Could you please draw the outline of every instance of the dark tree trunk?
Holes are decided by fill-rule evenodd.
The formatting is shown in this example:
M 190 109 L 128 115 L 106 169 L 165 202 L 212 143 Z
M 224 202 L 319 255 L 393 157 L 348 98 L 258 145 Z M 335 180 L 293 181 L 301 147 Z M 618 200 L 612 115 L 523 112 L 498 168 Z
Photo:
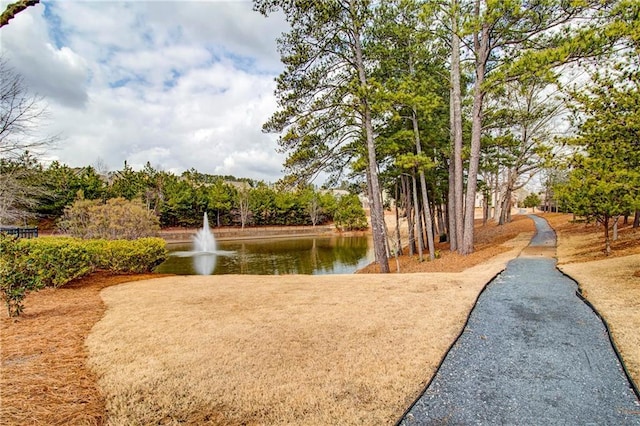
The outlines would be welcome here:
M 451 250 L 460 250 L 463 243 L 464 233 L 464 198 L 463 163 L 462 106 L 460 56 L 460 37 L 458 33 L 458 19 L 459 15 L 458 6 L 458 0 L 452 1 L 451 30 L 452 35 L 451 46 L 451 119 L 452 153 L 452 170 L 450 167 L 450 176 L 453 175 L 453 181 L 450 177 L 449 192 L 454 195 L 449 197 L 449 203 L 453 212 L 450 219 L 450 227 L 449 236 L 451 244 Z
M 381 193 L 378 175 L 377 162 L 374 139 L 371 108 L 367 96 L 363 96 L 361 101 L 364 136 L 366 137 L 367 165 L 370 199 L 371 203 L 370 208 L 375 257 L 380 269 L 380 273 L 389 273 L 386 231 L 384 220 L 384 209 L 382 204 Z M 367 79 L 361 37 L 358 26 L 354 25 L 353 42 L 354 40 L 355 65 L 357 70 L 360 87 L 366 90 L 369 85 Z M 354 2 L 350 2 L 350 9 L 355 10 L 356 6 Z
M 607 256 L 610 255 L 611 251 L 611 245 L 609 231 L 609 224 L 610 218 L 606 215 L 602 222 L 604 227 L 605 239 L 605 253 Z
M 467 182 L 464 212 L 463 240 L 457 249 L 460 254 L 466 255 L 474 252 L 474 236 L 475 202 L 481 145 L 483 113 L 483 103 L 485 92 L 484 83 L 487 63 L 490 52 L 489 28 L 488 24 L 484 24 L 474 33 L 473 38 L 475 57 L 475 77 L 472 112 L 472 129 Z M 481 9 L 480 0 L 475 0 L 474 14 L 476 18 L 480 17 Z
M 447 204 L 447 209 L 448 225 L 447 234 L 450 245 L 450 251 L 456 251 L 457 249 L 456 217 L 455 202 L 455 192 L 454 187 L 455 173 L 454 162 L 451 158 L 449 165 L 449 176 L 448 180 L 449 186 Z

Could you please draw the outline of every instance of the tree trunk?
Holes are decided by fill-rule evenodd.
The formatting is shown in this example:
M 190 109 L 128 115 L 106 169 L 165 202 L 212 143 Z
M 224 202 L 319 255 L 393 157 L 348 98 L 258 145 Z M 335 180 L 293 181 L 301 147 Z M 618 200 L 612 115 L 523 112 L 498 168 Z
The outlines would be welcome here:
M 419 170 L 419 176 L 422 195 L 426 234 L 430 260 L 435 260 L 435 250 L 433 228 L 433 222 L 427 190 L 426 180 L 424 172 L 425 171 Z M 414 106 L 412 110 L 412 119 L 416 152 L 419 157 L 422 153 L 422 151 L 420 138 L 417 117 L 417 112 Z
M 511 208 L 511 195 L 508 191 L 502 201 L 502 203 L 501 214 L 498 223 L 498 225 L 503 225 L 509 222 L 509 215 Z
M 487 222 L 489 218 L 489 210 L 490 198 L 490 194 L 489 192 L 485 192 L 483 199 L 483 227 Z
M 633 224 L 633 228 L 637 228 L 640 227 L 640 209 L 635 211 L 634 221 Z
M 509 222 L 510 216 L 509 216 L 511 208 L 511 201 L 512 195 L 510 182 L 508 180 L 507 186 L 504 197 L 502 201 L 501 212 L 498 223 L 499 225 L 503 225 Z
M 619 216 L 615 216 L 614 218 L 613 229 L 613 235 L 612 239 L 613 241 L 617 241 L 618 239 L 618 226 Z
M 403 175 L 402 177 L 403 189 L 405 201 L 405 207 L 408 226 L 409 250 L 409 256 L 413 256 L 416 250 L 415 241 L 414 225 L 412 209 L 411 196 L 411 191 L 407 176 Z
M 378 176 L 377 162 L 372 121 L 371 111 L 367 95 L 363 95 L 360 100 L 362 109 L 362 120 L 366 138 L 368 180 L 369 184 L 370 206 L 375 257 L 380 269 L 380 273 L 389 273 L 389 268 L 386 244 L 386 236 L 384 220 L 384 213 Z M 366 94 L 368 86 L 361 43 L 360 35 L 358 26 L 354 23 L 354 37 L 355 59 L 359 80 L 360 86 Z M 351 7 L 355 7 L 352 1 Z
M 482 115 L 483 101 L 485 93 L 483 86 L 489 52 L 489 28 L 487 24 L 482 24 L 481 33 L 475 32 L 473 37 L 476 62 L 474 91 L 472 113 L 472 131 L 468 173 L 465 206 L 465 213 L 462 245 L 460 246 L 458 251 L 464 255 L 472 253 L 474 249 L 474 233 L 475 199 L 479 166 L 482 130 Z M 476 0 L 474 13 L 476 18 L 480 19 L 480 0 Z
M 451 78 L 451 90 L 452 126 L 451 130 L 453 150 L 453 174 L 454 178 L 453 193 L 454 228 L 450 230 L 452 245 L 458 251 L 463 243 L 464 233 L 464 210 L 463 191 L 464 193 L 462 150 L 463 143 L 462 126 L 462 107 L 460 57 L 460 38 L 458 32 L 458 0 L 452 0 L 452 13 Z M 455 239 L 452 237 L 455 232 Z
M 494 221 L 499 222 L 501 218 L 502 214 L 503 199 L 501 195 L 501 191 L 496 189 L 495 200 L 494 217 Z
M 455 199 L 454 181 L 455 177 L 454 163 L 453 159 L 450 159 L 449 166 L 449 173 L 448 182 L 449 186 L 447 202 L 447 214 L 448 224 L 447 235 L 450 245 L 450 251 L 455 252 L 457 249 L 457 229 L 456 222 Z
M 396 251 L 395 249 L 396 262 L 397 264 L 397 256 L 402 254 L 402 247 L 400 227 L 400 219 L 398 203 L 399 199 L 399 190 L 397 181 L 396 180 L 395 189 L 395 206 L 396 228 Z M 399 271 L 399 264 L 397 270 Z
M 609 256 L 611 252 L 611 248 L 609 230 L 609 218 L 607 215 L 603 220 L 604 231 L 605 235 L 605 253 L 608 257 Z
M 423 253 L 424 247 L 422 233 L 422 227 L 417 192 L 418 191 L 416 178 L 414 173 L 412 176 L 412 182 L 413 186 L 412 190 L 413 196 L 413 201 L 415 217 L 416 231 L 418 242 L 417 246 L 418 251 L 419 259 L 422 263 L 423 259 Z
M 447 230 L 443 203 L 438 203 L 436 209 L 437 207 L 437 214 L 438 218 L 437 223 L 437 233 L 439 236 L 447 234 Z

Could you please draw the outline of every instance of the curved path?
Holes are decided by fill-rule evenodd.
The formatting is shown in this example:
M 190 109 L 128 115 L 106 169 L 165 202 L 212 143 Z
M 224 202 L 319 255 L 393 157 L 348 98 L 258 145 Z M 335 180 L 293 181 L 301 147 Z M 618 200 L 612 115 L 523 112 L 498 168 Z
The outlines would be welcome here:
M 577 284 L 555 268 L 555 234 L 544 219 L 531 215 L 536 224 L 537 233 L 522 254 L 508 264 L 504 272 L 491 282 L 480 296 L 464 330 L 445 358 L 437 373 L 422 395 L 400 420 L 399 425 L 473 425 L 477 424 L 528 425 L 640 425 L 640 402 L 629 382 L 612 347 L 606 330 L 601 320 L 576 294 Z

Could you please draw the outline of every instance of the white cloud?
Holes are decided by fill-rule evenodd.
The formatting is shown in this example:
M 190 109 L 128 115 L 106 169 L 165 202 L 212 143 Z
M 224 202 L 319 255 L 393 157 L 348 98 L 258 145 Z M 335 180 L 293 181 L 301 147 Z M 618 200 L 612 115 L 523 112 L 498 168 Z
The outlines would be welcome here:
M 49 100 L 76 107 L 82 106 L 87 100 L 86 83 L 88 67 L 83 58 L 67 47 L 58 48 L 50 41 L 45 20 L 43 16 L 44 6 L 39 5 L 30 8 L 17 15 L 8 26 L 3 27 L 0 40 L 2 55 L 10 61 L 10 65 L 24 78 L 26 84 L 31 91 L 43 96 Z
M 137 169 L 149 160 L 155 167 L 179 173 L 192 167 L 204 173 L 226 174 L 274 181 L 281 177 L 283 156 L 276 152 L 276 136 L 261 133 L 261 126 L 275 110 L 274 79 L 281 69 L 274 40 L 286 27 L 282 19 L 264 17 L 251 10 L 251 2 L 132 2 L 57 1 L 45 3 L 22 12 L 2 32 L 2 48 L 14 68 L 23 75 L 30 88 L 47 97 L 53 122 L 49 132 L 60 133 L 64 139 L 58 149 L 50 153 L 50 157 L 74 166 L 88 165 L 100 158 L 112 169 L 121 168 L 125 160 Z

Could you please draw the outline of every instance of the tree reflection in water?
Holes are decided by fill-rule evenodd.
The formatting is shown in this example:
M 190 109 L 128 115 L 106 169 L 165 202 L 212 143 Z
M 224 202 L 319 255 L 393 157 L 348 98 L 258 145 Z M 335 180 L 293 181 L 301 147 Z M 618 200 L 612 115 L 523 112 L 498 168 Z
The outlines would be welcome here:
M 246 274 L 269 275 L 296 274 L 329 274 L 352 273 L 373 261 L 372 245 L 368 237 L 318 237 L 314 238 L 272 239 L 224 241 L 218 241 L 219 249 L 235 252 L 232 256 L 218 257 L 213 274 Z M 157 272 L 162 273 L 191 274 L 195 273 L 191 264 L 183 258 L 170 256 L 167 261 L 158 267 Z M 178 251 L 183 248 L 179 246 L 170 246 L 170 251 Z

